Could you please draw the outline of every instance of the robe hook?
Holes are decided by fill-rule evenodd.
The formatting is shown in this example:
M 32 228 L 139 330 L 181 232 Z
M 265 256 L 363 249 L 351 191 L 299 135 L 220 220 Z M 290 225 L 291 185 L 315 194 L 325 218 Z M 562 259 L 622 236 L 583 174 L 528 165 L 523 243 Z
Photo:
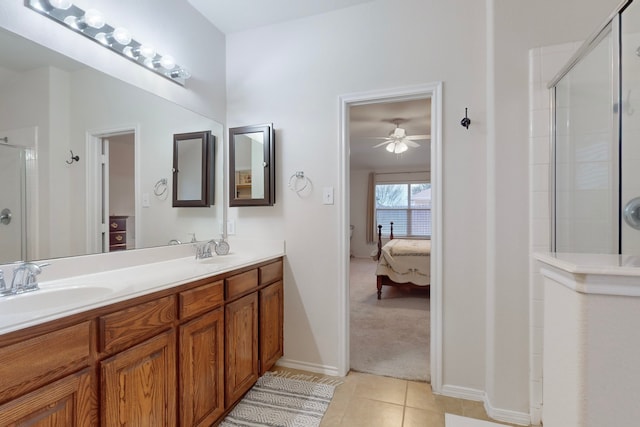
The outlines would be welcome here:
M 71 155 L 70 160 L 70 161 L 68 160 L 64 161 L 68 164 L 71 164 L 75 162 L 78 162 L 80 158 L 79 157 L 78 155 L 74 155 L 72 150 L 70 150 Z
M 461 121 L 461 125 L 467 129 L 468 129 L 471 122 L 471 120 L 469 119 L 467 114 L 468 108 L 465 108 L 465 116 Z

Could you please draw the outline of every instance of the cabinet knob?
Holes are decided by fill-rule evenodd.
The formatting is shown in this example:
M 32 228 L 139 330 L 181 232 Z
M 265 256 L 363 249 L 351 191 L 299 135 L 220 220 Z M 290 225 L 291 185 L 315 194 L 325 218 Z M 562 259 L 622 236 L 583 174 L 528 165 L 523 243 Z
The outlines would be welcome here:
M 115 222 L 113 222 L 110 224 L 111 228 L 116 229 L 118 228 L 118 224 Z
M 123 236 L 121 235 L 117 235 L 114 237 L 116 241 L 120 241 L 119 242 L 123 240 Z

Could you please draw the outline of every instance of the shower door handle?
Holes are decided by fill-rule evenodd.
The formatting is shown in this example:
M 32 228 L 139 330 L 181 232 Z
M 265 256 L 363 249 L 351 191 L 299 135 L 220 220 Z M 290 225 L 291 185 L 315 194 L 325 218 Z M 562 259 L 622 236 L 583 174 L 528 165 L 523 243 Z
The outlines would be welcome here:
M 637 198 L 632 199 L 625 205 L 623 213 L 623 217 L 626 223 L 631 227 L 637 230 L 640 230 L 640 197 L 635 197 Z
M 7 207 L 0 212 L 0 223 L 7 225 L 11 222 L 12 214 L 11 212 Z

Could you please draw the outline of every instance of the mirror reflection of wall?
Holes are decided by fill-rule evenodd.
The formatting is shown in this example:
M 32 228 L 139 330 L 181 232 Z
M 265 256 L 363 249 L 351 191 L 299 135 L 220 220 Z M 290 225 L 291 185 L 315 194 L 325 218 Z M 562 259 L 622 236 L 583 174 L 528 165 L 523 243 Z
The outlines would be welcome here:
M 221 124 L 150 93 L 93 70 L 4 30 L 0 30 L 0 130 L 9 130 L 13 133 L 29 133 L 37 136 L 32 164 L 25 220 L 30 229 L 26 236 L 26 255 L 4 260 L 8 262 L 23 259 L 34 260 L 101 252 L 102 245 L 90 246 L 87 242 L 93 219 L 87 213 L 96 209 L 97 197 L 89 186 L 88 174 L 93 174 L 99 166 L 92 163 L 91 151 L 98 150 L 88 145 L 93 136 L 100 137 L 121 128 L 135 129 L 136 137 L 133 149 L 137 155 L 133 163 L 134 195 L 133 207 L 110 209 L 107 214 L 125 215 L 135 219 L 135 239 L 127 246 L 139 248 L 167 245 L 172 239 L 188 242 L 192 232 L 200 239 L 208 239 L 219 235 L 219 222 L 223 218 L 222 204 L 185 211 L 181 208 L 171 208 L 171 201 L 154 196 L 154 184 L 171 176 L 173 149 L 172 135 L 198 129 L 211 129 L 213 135 L 221 139 L 223 128 Z M 29 56 L 20 61 L 2 50 L 4 45 Z M 81 158 L 79 163 L 67 164 L 70 150 Z M 215 170 L 221 173 L 223 156 L 217 154 Z M 222 194 L 223 176 L 215 180 L 218 186 L 216 194 Z M 113 200 L 110 205 L 117 206 L 121 200 Z M 111 160 L 112 165 L 121 163 L 119 154 L 119 160 Z
M 183 200 L 191 200 L 201 198 L 202 169 L 199 167 L 193 167 L 202 164 L 202 139 L 189 139 L 187 140 L 181 140 L 178 146 L 178 168 L 180 172 L 180 178 L 177 190 L 178 194 L 178 199 Z
M 264 198 L 264 168 L 263 164 L 264 160 L 264 136 L 262 132 L 257 132 L 238 135 L 235 136 L 235 159 L 236 181 L 236 198 L 241 199 L 260 199 Z

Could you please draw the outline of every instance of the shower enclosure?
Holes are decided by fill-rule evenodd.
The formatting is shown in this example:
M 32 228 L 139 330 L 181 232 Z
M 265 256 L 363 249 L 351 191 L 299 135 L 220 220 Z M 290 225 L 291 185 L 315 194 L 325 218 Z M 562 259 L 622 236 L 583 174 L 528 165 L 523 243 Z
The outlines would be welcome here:
M 0 243 L 0 263 L 10 262 L 22 259 L 26 259 L 27 251 L 25 216 L 26 210 L 26 160 L 27 150 L 22 147 L 13 146 L 6 144 L 0 144 Z
M 590 38 L 551 82 L 553 134 L 551 170 L 552 190 L 552 250 L 556 252 L 607 253 L 640 254 L 640 0 L 622 3 L 605 25 Z

